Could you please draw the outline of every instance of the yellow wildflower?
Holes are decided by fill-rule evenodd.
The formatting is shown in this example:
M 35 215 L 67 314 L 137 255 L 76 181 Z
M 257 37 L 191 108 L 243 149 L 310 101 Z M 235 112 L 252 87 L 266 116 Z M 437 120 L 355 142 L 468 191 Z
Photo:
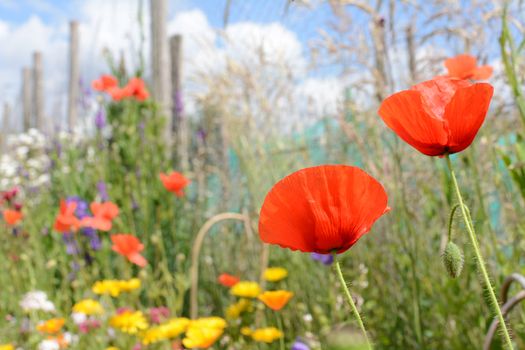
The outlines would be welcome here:
M 245 336 L 252 336 L 250 335 L 254 332 L 253 331 L 251 328 L 247 327 L 243 327 L 240 329 L 240 333 Z
M 125 281 L 127 280 L 122 280 L 118 281 L 119 283 L 120 290 L 126 292 L 130 292 L 134 290 L 138 289 L 141 287 L 141 283 L 140 279 L 136 278 L 132 278 L 132 279 Z
M 54 318 L 46 321 L 37 325 L 37 330 L 43 333 L 54 334 L 58 333 L 61 329 L 65 323 L 65 319 L 63 318 Z
M 251 334 L 252 339 L 258 342 L 270 343 L 278 339 L 283 337 L 284 335 L 280 330 L 274 327 L 269 327 L 265 328 L 262 328 L 254 330 Z
M 226 317 L 231 320 L 239 318 L 242 313 L 246 311 L 249 311 L 252 307 L 252 303 L 247 299 L 241 298 L 238 302 L 231 305 L 227 307 L 226 312 Z
M 281 280 L 287 277 L 288 276 L 288 272 L 285 268 L 279 267 L 270 267 L 272 268 L 267 268 L 264 272 L 264 279 L 271 282 L 276 282 Z
M 230 289 L 230 293 L 233 295 L 240 297 L 247 298 L 256 298 L 261 292 L 261 288 L 258 283 L 249 281 L 241 281 L 236 284 Z
M 148 329 L 148 324 L 145 317 L 141 311 L 125 311 L 121 313 L 113 316 L 112 316 L 109 321 L 110 326 L 114 328 L 118 329 L 124 333 L 135 334 L 142 330 Z
M 73 312 L 78 313 L 82 313 L 86 315 L 91 315 L 102 314 L 104 310 L 103 309 L 102 305 L 97 301 L 92 299 L 85 299 L 76 303 L 73 307 Z
M 105 349 L 106 350 L 119 350 L 119 348 L 112 346 Z
M 292 292 L 284 290 L 279 290 L 275 291 L 267 291 L 259 295 L 258 299 L 262 301 L 265 305 L 275 311 L 281 310 L 288 302 L 293 296 Z
M 160 341 L 174 338 L 180 335 L 185 332 L 190 322 L 187 318 L 173 318 L 162 324 L 154 327 L 150 328 L 141 334 L 142 343 L 146 345 Z
M 15 349 L 14 345 L 10 344 L 0 344 L 0 350 L 15 350 Z
M 113 297 L 117 297 L 123 292 L 129 292 L 136 289 L 140 288 L 141 284 L 140 279 L 134 278 L 129 280 L 104 280 L 96 282 L 92 287 L 92 291 L 96 294 L 108 294 Z
M 222 335 L 227 324 L 225 320 L 219 317 L 205 317 L 190 321 L 183 343 L 185 347 L 190 349 L 195 348 L 207 348 L 214 344 L 221 335 Z

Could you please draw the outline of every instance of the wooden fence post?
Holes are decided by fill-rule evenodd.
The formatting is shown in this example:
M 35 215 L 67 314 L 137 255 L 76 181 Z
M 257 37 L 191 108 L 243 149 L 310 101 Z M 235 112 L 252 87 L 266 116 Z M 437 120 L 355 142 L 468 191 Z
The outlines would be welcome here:
M 171 99 L 170 71 L 169 53 L 167 31 L 167 22 L 168 4 L 167 0 L 150 0 L 152 45 L 151 45 L 152 73 L 152 93 L 153 97 L 160 107 L 160 112 L 166 119 L 165 137 L 169 149 L 171 144 L 172 136 Z
M 34 125 L 39 131 L 44 132 L 45 123 L 44 120 L 44 95 L 43 76 L 42 53 L 36 50 L 33 55 L 33 96 L 34 118 Z
M 2 122 L 2 126 L 0 134 L 0 147 L 5 147 L 6 143 L 7 135 L 8 137 L 11 128 L 10 124 L 11 114 L 9 103 L 5 102 L 3 108 Z
M 79 93 L 80 72 L 79 69 L 79 26 L 77 21 L 70 21 L 70 40 L 69 63 L 69 79 L 68 102 L 68 127 L 71 132 L 76 125 L 77 123 L 77 105 Z
M 26 132 L 28 131 L 32 124 L 31 121 L 32 108 L 31 103 L 31 68 L 24 67 L 22 71 L 22 100 L 23 122 L 23 131 Z
M 170 39 L 171 73 L 172 99 L 172 129 L 177 141 L 176 147 L 182 172 L 187 172 L 189 168 L 188 144 L 189 142 L 187 126 L 187 121 L 184 115 L 184 106 L 182 86 L 182 45 L 183 41 L 181 35 L 177 34 L 172 36 Z

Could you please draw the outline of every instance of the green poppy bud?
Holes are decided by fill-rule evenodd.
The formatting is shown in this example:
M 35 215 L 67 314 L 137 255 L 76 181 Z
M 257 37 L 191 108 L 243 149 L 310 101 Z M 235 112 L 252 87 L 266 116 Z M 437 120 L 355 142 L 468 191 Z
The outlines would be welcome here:
M 444 265 L 447 272 L 452 278 L 457 278 L 461 273 L 463 267 L 464 261 L 463 253 L 459 247 L 453 242 L 449 241 L 447 244 L 442 256 Z

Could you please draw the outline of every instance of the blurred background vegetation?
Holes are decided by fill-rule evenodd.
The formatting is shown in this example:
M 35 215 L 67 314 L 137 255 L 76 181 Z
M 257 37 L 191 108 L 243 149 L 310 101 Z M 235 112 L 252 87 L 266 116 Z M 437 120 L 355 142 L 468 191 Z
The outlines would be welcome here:
M 249 225 L 230 220 L 214 225 L 205 238 L 200 255 L 198 297 L 200 315 L 221 315 L 234 298 L 217 286 L 216 277 L 224 271 L 257 281 L 264 266 L 282 266 L 289 270 L 289 277 L 281 286 L 296 293 L 291 305 L 282 311 L 287 348 L 300 336 L 315 349 L 349 349 L 360 340 L 331 268 L 311 259 L 309 255 L 271 247 L 263 247 L 257 236 L 258 210 L 267 191 L 279 178 L 306 166 L 330 163 L 358 165 L 384 184 L 392 210 L 354 248 L 342 255 L 343 267 L 376 349 L 479 349 L 491 320 L 462 223 L 454 226 L 456 242 L 465 251 L 467 264 L 459 279 L 450 279 L 441 263 L 450 209 L 455 203 L 444 161 L 420 155 L 386 129 L 376 112 L 380 101 L 394 91 L 443 73 L 442 61 L 448 56 L 468 52 L 496 68 L 491 82 L 496 88 L 488 117 L 471 148 L 454 157 L 490 273 L 498 290 L 508 274 L 523 273 L 525 240 L 525 160 L 523 91 L 525 75 L 524 3 L 510 0 L 506 13 L 502 1 L 371 1 L 331 0 L 323 4 L 331 10 L 330 31 L 321 30 L 309 41 L 310 59 L 305 70 L 322 73 L 328 64 L 343 84 L 336 110 L 326 113 L 308 107 L 310 102 L 293 96 L 297 78 L 294 62 L 274 59 L 262 42 L 247 61 L 234 53 L 226 56 L 223 71 L 199 71 L 182 82 L 206 87 L 186 96 L 194 106 L 191 114 L 186 113 L 189 163 L 183 170 L 176 142 L 163 140 L 166 116 L 154 101 L 99 101 L 106 125 L 83 132 L 59 132 L 41 137 L 35 132 L 13 136 L 4 144 L 1 191 L 18 185 L 26 219 L 16 233 L 6 226 L 0 225 L 0 340 L 18 339 L 21 325 L 8 317 L 23 318 L 17 303 L 25 292 L 37 289 L 46 291 L 59 310 L 69 310 L 98 279 L 141 277 L 143 284 L 139 298 L 130 302 L 135 308 L 167 305 L 175 314 L 188 316 L 192 244 L 198 231 L 209 218 L 228 211 L 247 215 Z M 135 233 L 147 247 L 144 253 L 150 263 L 143 271 L 130 267 L 112 253 L 108 237 L 102 237 L 102 250 L 90 252 L 92 259 L 66 253 L 63 237 L 51 229 L 61 199 L 75 195 L 88 201 L 103 199 L 99 184 L 105 184 L 108 197 L 122 209 L 113 231 Z M 192 182 L 183 199 L 177 198 L 163 189 L 157 174 L 171 170 L 183 171 Z M 519 305 L 509 317 L 518 348 L 525 347 L 525 310 Z M 109 67 L 121 81 L 141 73 L 144 67 L 115 63 L 110 59 Z M 233 341 L 216 345 L 217 349 L 251 349 L 236 332 L 231 334 Z M 315 6 L 305 0 L 283 5 L 301 7 L 301 11 L 316 11 Z M 237 6 L 235 1 L 220 10 L 226 14 Z M 98 346 L 105 345 L 102 332 L 95 337 Z M 141 61 L 124 56 L 124 61 Z M 274 344 L 260 349 L 279 348 Z

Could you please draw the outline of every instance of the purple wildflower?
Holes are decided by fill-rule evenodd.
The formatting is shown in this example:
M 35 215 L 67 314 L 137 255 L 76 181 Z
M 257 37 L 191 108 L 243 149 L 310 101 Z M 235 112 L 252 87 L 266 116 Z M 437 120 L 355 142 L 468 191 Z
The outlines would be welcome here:
M 97 190 L 99 194 L 100 198 L 102 202 L 106 202 L 110 199 L 109 198 L 107 190 L 107 187 L 104 181 L 101 181 L 97 182 Z
M 311 253 L 311 258 L 314 260 L 316 260 L 324 264 L 325 265 L 330 265 L 333 263 L 334 259 L 332 254 L 327 254 Z
M 95 124 L 98 130 L 99 129 L 100 130 L 104 128 L 106 124 L 106 117 L 105 110 L 102 106 L 97 112 L 95 116 Z
M 296 340 L 292 346 L 291 350 L 310 350 L 309 346 L 299 340 Z

